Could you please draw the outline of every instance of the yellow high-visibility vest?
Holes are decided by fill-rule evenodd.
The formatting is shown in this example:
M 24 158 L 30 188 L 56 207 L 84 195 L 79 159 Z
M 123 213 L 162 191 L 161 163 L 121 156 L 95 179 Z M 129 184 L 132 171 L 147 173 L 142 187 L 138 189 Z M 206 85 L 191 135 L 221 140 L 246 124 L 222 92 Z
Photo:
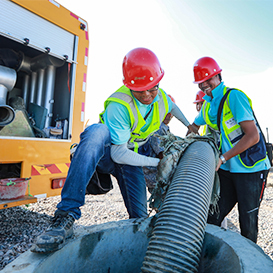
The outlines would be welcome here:
M 224 102 L 222 114 L 222 122 L 221 122 L 225 136 L 229 143 L 231 148 L 235 146 L 243 136 L 243 132 L 240 125 L 236 122 L 229 106 L 229 98 L 230 94 L 229 93 L 225 102 Z M 256 144 L 249 148 L 244 152 L 238 155 L 238 157 L 242 165 L 247 168 L 252 168 L 258 163 L 266 159 L 266 150 L 264 154 L 265 147 L 260 147 L 264 142 L 261 138 L 261 134 L 259 129 L 257 125 L 256 125 L 258 130 L 260 134 L 260 140 L 259 145 Z M 208 113 L 209 112 L 210 104 L 209 102 L 205 101 L 203 105 L 203 116 L 205 121 L 207 125 L 215 130 L 221 131 L 218 127 L 217 124 L 214 124 L 210 121 Z M 236 89 L 246 95 L 248 99 L 251 108 L 252 110 L 252 101 L 242 90 Z M 220 136 L 220 140 L 219 149 L 221 149 L 222 141 L 222 136 Z M 227 91 L 227 87 L 225 87 L 223 91 L 223 97 Z M 249 158 L 251 152 L 251 164 Z M 256 119 L 255 122 L 256 123 Z
M 153 108 L 150 114 L 152 115 L 152 119 L 149 126 L 145 131 L 141 131 L 141 129 L 146 123 L 139 110 L 136 101 L 129 88 L 122 86 L 107 99 L 104 104 L 104 111 L 100 115 L 100 120 L 104 124 L 103 115 L 107 107 L 110 102 L 115 102 L 119 103 L 123 105 L 127 108 L 129 114 L 131 126 L 131 135 L 129 140 L 127 144 L 128 148 L 133 148 L 136 153 L 139 147 L 147 142 L 149 136 L 159 129 L 160 126 L 169 111 L 169 107 L 166 95 L 163 90 L 159 88 L 158 95 L 160 99 L 153 104 Z

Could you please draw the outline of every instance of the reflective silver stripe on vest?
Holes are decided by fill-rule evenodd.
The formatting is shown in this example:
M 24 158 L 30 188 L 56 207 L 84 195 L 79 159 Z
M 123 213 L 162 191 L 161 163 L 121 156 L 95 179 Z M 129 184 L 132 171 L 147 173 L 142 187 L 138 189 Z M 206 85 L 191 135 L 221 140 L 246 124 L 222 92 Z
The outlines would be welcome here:
M 237 128 L 237 129 L 228 134 L 228 137 L 233 145 L 234 146 L 241 138 L 243 134 L 242 130 L 240 129 L 242 128 Z
M 161 92 L 161 91 L 158 92 L 159 100 L 156 102 L 158 103 L 159 115 L 160 120 L 160 124 L 162 123 L 165 117 L 165 115 L 167 112 L 167 110 L 164 103 L 163 96 Z M 129 147 L 127 148 L 134 148 L 134 143 L 135 142 L 137 142 L 139 147 L 143 145 L 148 141 L 149 137 L 145 138 L 147 139 L 142 139 L 138 138 L 134 139 L 134 142 L 131 142 L 130 143 L 131 137 L 130 139 L 127 146 Z M 134 135 L 133 132 L 132 135 Z
M 160 92 L 158 92 L 159 97 L 158 104 L 159 109 L 160 121 L 161 123 L 164 119 L 166 111 L 167 113 L 167 108 L 166 110 L 165 106 L 162 93 Z
M 138 147 L 140 147 L 144 145 L 149 139 L 149 137 L 145 139 L 134 139 L 134 142 L 129 142 L 127 143 L 127 147 L 130 149 L 134 149 L 135 148 L 135 144 L 133 144 L 137 142 L 138 143 Z M 130 137 L 130 140 L 129 141 L 132 139 Z
M 228 137 L 233 145 L 234 147 L 237 144 L 242 137 L 243 136 L 243 132 L 241 128 L 242 127 L 238 128 L 234 131 L 229 134 Z M 256 122 L 256 126 L 259 133 L 260 133 L 260 130 Z
M 217 127 L 219 130 L 216 129 L 212 127 L 207 123 L 210 122 L 211 124 L 210 118 L 207 122 L 207 116 L 206 114 L 207 108 L 209 105 L 209 104 L 206 100 L 203 105 L 204 105 L 203 108 L 203 116 L 202 114 L 204 121 L 205 121 L 207 126 L 208 126 L 210 130 L 212 130 L 218 134 L 220 134 L 220 130 L 221 129 Z M 217 125 L 216 123 L 215 125 Z M 220 139 L 220 136 L 219 137 Z
M 132 133 L 134 131 L 138 124 L 138 119 L 137 110 L 134 103 L 133 99 L 130 95 L 120 92 L 115 92 L 109 97 L 120 99 L 128 103 L 131 109 L 135 119 L 135 122 L 132 127 L 131 130 L 131 134 L 134 135 L 134 133 Z M 160 121 L 160 125 L 161 124 L 164 118 L 167 111 L 167 110 L 165 107 L 165 106 L 162 93 L 161 92 L 158 92 L 159 100 L 157 101 L 158 105 Z M 139 146 L 139 147 L 143 145 L 147 142 L 149 138 L 143 139 L 138 138 L 134 140 L 134 142 L 130 142 L 130 140 L 133 138 L 130 138 L 127 144 L 128 149 L 129 148 L 133 148 L 135 147 L 134 143 L 135 142 L 137 142 Z M 152 112 L 151 115 L 153 112 L 152 110 Z
M 134 103 L 133 99 L 130 95 L 123 93 L 119 92 L 115 92 L 109 97 L 114 98 L 120 99 L 122 100 L 129 104 L 130 108 L 131 108 L 133 115 L 135 119 L 135 121 L 133 125 L 132 126 L 131 131 L 134 131 L 137 126 L 138 122 L 138 117 L 137 110 Z

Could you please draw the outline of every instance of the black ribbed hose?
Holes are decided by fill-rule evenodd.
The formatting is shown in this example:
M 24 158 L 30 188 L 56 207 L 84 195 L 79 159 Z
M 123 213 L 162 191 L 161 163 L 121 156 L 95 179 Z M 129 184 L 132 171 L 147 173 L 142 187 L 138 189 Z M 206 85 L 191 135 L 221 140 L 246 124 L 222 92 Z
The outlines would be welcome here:
M 168 272 L 172 273 L 179 272 L 197 272 L 199 264 L 206 224 L 213 185 L 215 172 L 215 156 L 212 147 L 206 142 L 198 141 L 193 143 L 187 148 L 178 165 L 158 216 L 147 250 L 141 270 L 144 272 Z

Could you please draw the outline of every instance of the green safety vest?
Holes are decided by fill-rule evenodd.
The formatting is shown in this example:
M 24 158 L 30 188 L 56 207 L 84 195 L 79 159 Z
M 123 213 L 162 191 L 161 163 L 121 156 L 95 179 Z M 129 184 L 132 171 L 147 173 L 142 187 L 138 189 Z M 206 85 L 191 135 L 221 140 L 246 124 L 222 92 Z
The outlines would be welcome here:
M 205 125 L 201 125 L 199 129 L 199 135 L 201 136 L 205 136 L 208 132 L 208 128 L 207 127 L 209 126 Z
M 107 107 L 110 102 L 115 102 L 119 103 L 123 105 L 127 108 L 129 114 L 130 122 L 131 135 L 129 140 L 127 144 L 128 148 L 132 149 L 133 148 L 135 152 L 138 152 L 138 148 L 147 142 L 149 138 L 154 132 L 158 130 L 165 117 L 169 111 L 168 101 L 166 95 L 163 90 L 159 88 L 158 97 L 159 95 L 159 100 L 154 103 L 150 115 L 152 115 L 152 120 L 149 126 L 145 131 L 141 131 L 141 129 L 146 123 L 139 110 L 136 103 L 135 99 L 132 94 L 129 88 L 122 86 L 107 99 L 104 104 L 104 111 L 100 115 L 100 120 L 104 124 L 103 115 Z
M 221 122 L 223 129 L 225 135 L 231 147 L 235 146 L 243 136 L 244 134 L 242 130 L 240 125 L 236 122 L 232 113 L 229 106 L 229 99 L 230 93 L 229 93 L 225 102 L 223 106 L 222 117 L 222 122 Z M 242 153 L 238 155 L 238 157 L 243 166 L 247 168 L 252 168 L 258 163 L 266 159 L 266 155 L 265 146 L 263 146 L 264 142 L 259 129 L 255 120 L 256 125 L 258 129 L 260 136 L 260 141 Z M 214 130 L 219 132 L 220 130 L 217 125 L 212 123 L 209 118 L 208 111 L 209 113 L 210 103 L 205 101 L 202 107 L 203 107 L 202 111 L 204 119 L 207 125 Z M 250 105 L 252 110 L 252 100 L 241 90 L 235 89 L 245 94 L 248 99 Z M 222 138 L 220 135 L 220 140 L 219 149 L 220 151 L 222 144 Z M 223 91 L 223 97 L 227 91 L 227 87 L 225 87 Z

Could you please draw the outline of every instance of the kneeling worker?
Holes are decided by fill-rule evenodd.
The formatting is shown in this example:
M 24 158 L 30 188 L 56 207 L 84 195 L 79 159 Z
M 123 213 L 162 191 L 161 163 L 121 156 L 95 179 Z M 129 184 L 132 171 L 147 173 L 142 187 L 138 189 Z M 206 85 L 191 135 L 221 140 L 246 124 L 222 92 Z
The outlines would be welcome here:
M 79 144 L 73 157 L 66 181 L 61 194 L 61 200 L 57 207 L 53 223 L 46 232 L 38 236 L 32 251 L 37 252 L 50 252 L 61 248 L 66 239 L 73 235 L 73 222 L 81 217 L 80 207 L 84 205 L 86 188 L 91 178 L 96 172 L 105 175 L 112 174 L 117 180 L 130 218 L 147 217 L 147 205 L 146 186 L 142 166 L 157 166 L 160 159 L 146 156 L 145 152 L 148 139 L 160 126 L 167 114 L 171 113 L 192 131 L 191 126 L 180 110 L 158 85 L 164 74 L 158 59 L 153 52 L 145 48 L 136 48 L 127 53 L 123 61 L 123 85 L 106 100 L 104 105 L 105 109 L 100 115 L 101 122 L 87 127 L 81 135 Z

